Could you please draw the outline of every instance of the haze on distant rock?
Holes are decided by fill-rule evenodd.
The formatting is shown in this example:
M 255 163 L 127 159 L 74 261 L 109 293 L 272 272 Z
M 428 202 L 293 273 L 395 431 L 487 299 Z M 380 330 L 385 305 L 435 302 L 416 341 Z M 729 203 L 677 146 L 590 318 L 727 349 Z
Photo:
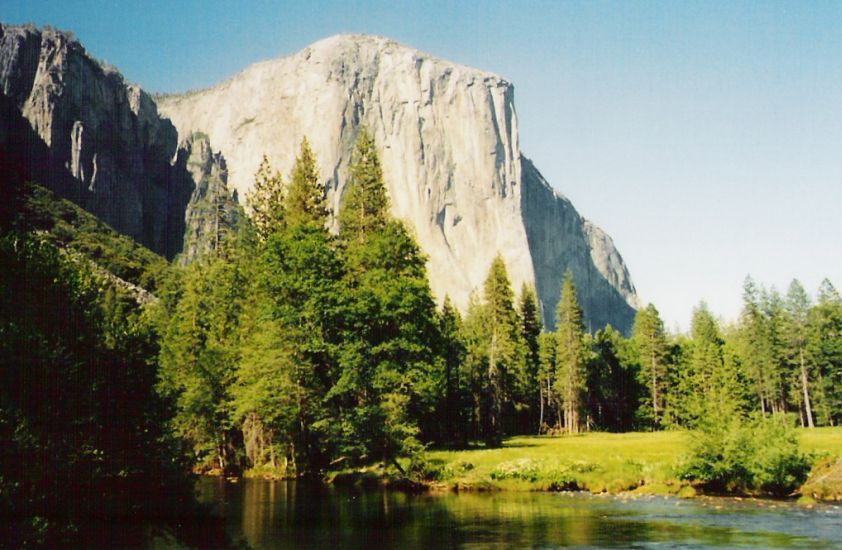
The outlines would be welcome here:
M 158 98 L 159 112 L 171 118 L 183 138 L 202 131 L 227 160 L 229 183 L 245 197 L 264 153 L 275 167 L 288 173 L 300 140 L 307 135 L 317 155 L 333 212 L 338 212 L 345 187 L 353 143 L 361 125 L 368 127 L 379 145 L 394 215 L 412 227 L 427 256 L 432 288 L 440 300 L 447 294 L 464 309 L 473 290 L 480 288 L 495 254 L 502 254 L 516 289 L 524 282 L 535 284 L 546 320 L 551 326 L 565 271 L 572 270 L 589 327 L 594 330 L 609 323 L 627 333 L 631 326 L 638 298 L 626 267 L 608 235 L 578 214 L 571 203 L 553 190 L 530 161 L 521 154 L 513 86 L 502 77 L 430 56 L 385 38 L 365 35 L 339 35 L 318 42 L 293 55 L 252 65 L 234 77 L 207 90 Z

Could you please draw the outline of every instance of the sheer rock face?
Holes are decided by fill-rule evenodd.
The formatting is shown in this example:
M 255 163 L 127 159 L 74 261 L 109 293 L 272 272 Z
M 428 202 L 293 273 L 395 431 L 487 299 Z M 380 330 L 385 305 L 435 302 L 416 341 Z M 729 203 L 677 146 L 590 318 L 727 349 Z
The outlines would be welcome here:
M 177 261 L 182 264 L 187 264 L 214 251 L 220 244 L 219 240 L 225 238 L 227 232 L 235 231 L 242 213 L 235 194 L 232 198 L 227 186 L 228 175 L 226 162 L 220 153 L 213 151 L 206 135 L 199 133 L 194 133 L 185 139 L 179 146 L 174 168 L 185 171 L 190 174 L 195 185 L 184 216 L 186 225 L 183 248 Z
M 428 257 L 432 287 L 440 299 L 447 293 L 463 309 L 472 291 L 481 287 L 494 255 L 502 253 L 515 288 L 534 282 L 550 327 L 564 272 L 572 269 L 588 322 L 593 330 L 608 323 L 628 332 L 637 298 L 627 270 L 609 237 L 577 213 L 568 200 L 556 194 L 520 151 L 512 85 L 499 76 L 435 58 L 383 38 L 357 35 L 331 37 L 286 58 L 259 63 L 210 90 L 153 100 L 137 86 L 128 85 L 117 71 L 90 58 L 78 42 L 58 30 L 0 25 L 0 105 L 12 115 L 0 121 L 0 146 L 17 149 L 25 142 L 33 177 L 169 259 L 183 251 L 188 259 L 205 251 L 212 226 L 210 197 L 223 193 L 227 179 L 241 197 L 248 191 L 264 152 L 276 168 L 289 173 L 302 137 L 308 136 L 317 155 L 333 212 L 339 211 L 354 142 L 362 124 L 372 131 L 380 149 L 393 213 L 411 226 Z M 238 207 L 225 196 L 233 216 Z M 209 146 L 219 147 L 225 160 Z
M 184 215 L 194 185 L 189 173 L 174 170 L 171 163 L 177 150 L 178 134 L 172 123 L 158 115 L 155 103 L 139 87 L 127 84 L 117 71 L 92 59 L 77 41 L 65 33 L 48 28 L 38 30 L 31 26 L 0 25 L 0 90 L 6 103 L 11 103 L 26 120 L 46 153 L 29 159 L 38 178 L 61 195 L 73 200 L 119 231 L 132 237 L 159 253 L 171 258 L 181 250 L 185 226 Z
M 159 99 L 159 110 L 171 119 L 184 137 L 198 131 L 206 133 L 228 161 L 229 181 L 242 197 L 249 190 L 263 154 L 267 155 L 274 167 L 288 174 L 301 139 L 307 135 L 317 155 L 333 211 L 337 213 L 346 184 L 353 144 L 361 124 L 371 129 L 380 149 L 393 213 L 413 228 L 427 256 L 432 287 L 440 299 L 447 293 L 463 309 L 473 289 L 480 289 L 494 255 L 501 252 L 516 290 L 523 282 L 535 283 L 547 322 L 551 325 L 565 270 L 572 269 L 586 316 L 594 330 L 608 323 L 628 332 L 637 300 L 628 272 L 610 238 L 578 214 L 569 201 L 557 195 L 533 166 L 521 156 L 512 85 L 500 76 L 441 60 L 383 38 L 363 35 L 340 35 L 323 40 L 291 56 L 255 64 L 234 77 L 210 89 Z
M 536 277 L 535 284 L 545 314 L 554 313 L 565 272 L 569 269 L 573 273 L 579 301 L 585 313 L 586 328 L 594 331 L 608 324 L 626 333 L 631 331 L 637 304 L 637 296 L 627 269 L 611 238 L 597 226 L 580 216 L 569 200 L 554 191 L 529 160 L 522 156 L 523 174 L 523 189 L 522 212 Z

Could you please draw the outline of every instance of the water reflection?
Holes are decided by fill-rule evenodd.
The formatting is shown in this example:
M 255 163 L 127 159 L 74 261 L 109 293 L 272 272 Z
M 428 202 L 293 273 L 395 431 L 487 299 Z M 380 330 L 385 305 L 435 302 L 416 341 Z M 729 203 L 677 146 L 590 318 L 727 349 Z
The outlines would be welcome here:
M 247 480 L 232 484 L 216 479 L 204 479 L 198 484 L 201 499 L 215 504 L 224 515 L 231 534 L 256 548 L 430 548 L 453 547 L 473 548 L 550 547 L 671 547 L 692 548 L 715 547 L 776 547 L 831 548 L 842 547 L 842 509 L 827 505 L 808 510 L 794 505 L 723 500 L 685 500 L 662 498 L 627 500 L 609 497 L 537 493 L 451 494 L 411 496 L 396 492 L 348 490 L 309 484 Z

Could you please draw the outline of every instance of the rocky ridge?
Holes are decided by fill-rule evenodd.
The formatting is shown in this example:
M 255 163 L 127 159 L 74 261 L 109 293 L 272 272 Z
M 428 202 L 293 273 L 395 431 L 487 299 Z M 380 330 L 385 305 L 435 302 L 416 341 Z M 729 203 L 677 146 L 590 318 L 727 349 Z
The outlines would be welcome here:
M 170 259 L 182 251 L 188 218 L 184 217 L 198 183 L 185 164 L 176 162 L 180 154 L 178 133 L 170 121 L 160 116 L 155 103 L 140 87 L 127 83 L 116 69 L 96 61 L 70 34 L 47 27 L 40 30 L 32 26 L 0 25 L 0 97 L 5 112 L 0 124 L 0 144 L 6 153 L 14 148 L 18 156 L 23 157 L 33 179 L 49 187 L 61 196 L 72 200 L 116 229 Z
M 535 284 L 546 319 L 551 326 L 563 276 L 569 268 L 574 274 L 587 322 L 593 330 L 608 323 L 628 333 L 638 301 L 629 273 L 610 237 L 579 214 L 568 200 L 554 191 L 520 150 L 513 86 L 503 77 L 433 57 L 385 38 L 365 35 L 339 35 L 318 42 L 293 55 L 252 65 L 234 77 L 207 90 L 159 98 L 159 110 L 171 119 L 183 137 L 198 131 L 206 134 L 228 161 L 229 181 L 242 197 L 248 190 L 264 153 L 275 167 L 288 174 L 301 139 L 307 135 L 317 155 L 333 212 L 338 212 L 345 186 L 353 143 L 362 124 L 371 130 L 380 148 L 393 213 L 412 227 L 427 256 L 432 288 L 440 299 L 446 294 L 464 308 L 472 291 L 480 288 L 494 255 L 502 254 L 516 289 L 523 283 Z

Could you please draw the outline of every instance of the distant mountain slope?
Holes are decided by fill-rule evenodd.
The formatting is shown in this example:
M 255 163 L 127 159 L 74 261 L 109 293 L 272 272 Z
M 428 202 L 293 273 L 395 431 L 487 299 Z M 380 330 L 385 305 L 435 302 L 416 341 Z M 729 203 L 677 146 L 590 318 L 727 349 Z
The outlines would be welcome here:
M 316 151 L 334 212 L 338 210 L 346 183 L 352 145 L 361 124 L 371 128 L 380 148 L 394 214 L 411 225 L 428 257 L 432 287 L 440 299 L 447 293 L 463 308 L 472 290 L 480 288 L 495 254 L 502 253 L 516 288 L 524 282 L 535 283 L 547 320 L 552 323 L 563 276 L 568 268 L 573 272 L 589 325 L 595 330 L 607 323 L 628 332 L 638 300 L 629 274 L 610 238 L 576 212 L 571 203 L 554 192 L 534 166 L 521 156 L 513 85 L 497 75 L 438 59 L 385 38 L 362 35 L 341 35 L 322 40 L 294 55 L 252 65 L 234 77 L 207 90 L 158 98 L 160 112 L 170 117 L 183 137 L 198 131 L 206 133 L 227 159 L 230 181 L 242 197 L 249 188 L 263 154 L 267 154 L 274 166 L 288 173 L 299 141 L 307 135 Z
M 63 249 L 76 253 L 95 264 L 104 275 L 117 277 L 114 282 L 137 295 L 143 294 L 142 300 L 146 300 L 157 288 L 168 269 L 169 264 L 163 257 L 151 251 L 127 236 L 121 235 L 94 216 L 69 201 L 57 197 L 47 189 L 38 185 L 29 185 L 15 223 L 18 229 L 39 234 L 41 238 Z

